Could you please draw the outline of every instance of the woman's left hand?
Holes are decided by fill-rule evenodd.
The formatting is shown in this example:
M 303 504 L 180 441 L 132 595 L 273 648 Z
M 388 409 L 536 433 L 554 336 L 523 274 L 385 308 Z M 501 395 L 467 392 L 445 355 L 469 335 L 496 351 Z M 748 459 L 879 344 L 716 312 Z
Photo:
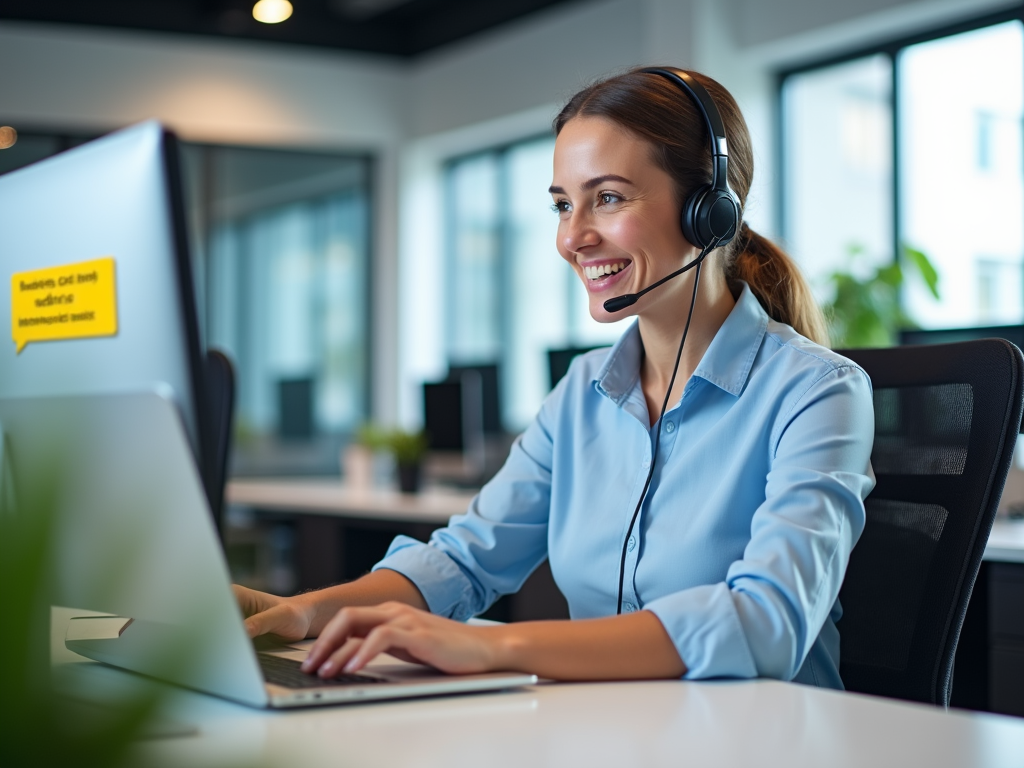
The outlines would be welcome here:
M 396 602 L 388 602 L 372 607 L 347 607 L 340 610 L 321 632 L 302 668 L 305 672 L 328 678 L 343 672 L 351 673 L 359 670 L 380 653 L 388 653 L 404 660 L 425 663 L 447 673 L 462 674 L 486 672 L 498 669 L 500 627 L 469 626 Z

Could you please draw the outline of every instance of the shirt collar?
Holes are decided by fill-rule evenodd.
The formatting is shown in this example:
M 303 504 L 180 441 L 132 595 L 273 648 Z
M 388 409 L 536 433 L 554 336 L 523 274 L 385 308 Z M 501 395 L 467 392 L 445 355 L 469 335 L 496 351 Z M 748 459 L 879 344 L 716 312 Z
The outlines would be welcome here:
M 735 305 L 709 346 L 693 375 L 702 379 L 737 397 L 742 391 L 767 328 L 768 316 L 746 283 L 741 282 L 742 290 Z M 630 393 L 638 378 L 643 349 L 638 325 L 635 321 L 618 340 L 594 378 L 597 388 L 615 402 L 620 403 Z

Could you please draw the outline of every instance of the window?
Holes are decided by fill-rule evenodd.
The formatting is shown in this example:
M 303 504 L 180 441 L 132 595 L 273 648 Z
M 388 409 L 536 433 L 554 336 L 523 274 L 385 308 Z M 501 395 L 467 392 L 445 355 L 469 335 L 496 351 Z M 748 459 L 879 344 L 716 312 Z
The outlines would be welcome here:
M 368 417 L 369 224 L 368 161 L 364 158 L 256 149 L 188 146 L 185 169 L 197 235 L 196 259 L 204 276 L 205 335 L 209 344 L 226 350 L 235 363 L 237 379 L 235 471 L 244 472 L 336 472 L 339 436 L 351 432 Z
M 547 189 L 550 184 L 554 139 L 541 138 L 451 161 L 446 169 L 447 245 L 446 345 L 450 364 L 498 362 L 501 370 L 502 414 L 506 429 L 521 430 L 532 420 L 549 389 L 547 350 L 575 346 L 598 346 L 614 343 L 629 321 L 605 325 L 594 322 L 588 312 L 585 290 L 570 267 L 558 255 L 555 244 L 557 221 Z
M 909 269 L 901 295 L 902 308 L 912 321 L 926 328 L 1022 323 L 1024 319 L 1024 168 L 1021 127 L 1024 114 L 1024 28 L 1018 11 L 927 37 L 881 47 L 877 51 L 784 74 L 781 87 L 783 170 L 782 228 L 790 249 L 809 277 L 820 299 L 828 298 L 827 276 L 837 269 L 859 275 L 899 257 L 903 245 L 923 251 L 939 273 L 939 300 L 932 297 L 924 283 Z
M 821 299 L 827 298 L 827 278 L 832 272 L 846 268 L 854 253 L 862 256 L 857 268 L 864 270 L 893 259 L 891 60 L 881 54 L 790 77 L 783 87 L 786 189 L 784 231 L 790 249 Z

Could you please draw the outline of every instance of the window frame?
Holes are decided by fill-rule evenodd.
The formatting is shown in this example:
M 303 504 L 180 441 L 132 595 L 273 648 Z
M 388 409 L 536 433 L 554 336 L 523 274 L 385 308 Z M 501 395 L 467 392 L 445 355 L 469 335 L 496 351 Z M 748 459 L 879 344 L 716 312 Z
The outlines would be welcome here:
M 775 183 L 775 225 L 782 238 L 787 239 L 787 171 L 786 134 L 787 129 L 784 105 L 784 91 L 787 80 L 795 75 L 804 74 L 880 54 L 888 57 L 891 66 L 890 107 L 892 115 L 892 188 L 892 246 L 893 260 L 899 264 L 902 239 L 901 205 L 900 122 L 898 106 L 900 102 L 899 73 L 899 58 L 904 50 L 915 45 L 1012 21 L 1024 22 L 1024 5 L 933 27 L 921 32 L 892 38 L 873 45 L 853 48 L 833 56 L 812 59 L 776 70 L 775 119 L 775 156 L 778 162 Z

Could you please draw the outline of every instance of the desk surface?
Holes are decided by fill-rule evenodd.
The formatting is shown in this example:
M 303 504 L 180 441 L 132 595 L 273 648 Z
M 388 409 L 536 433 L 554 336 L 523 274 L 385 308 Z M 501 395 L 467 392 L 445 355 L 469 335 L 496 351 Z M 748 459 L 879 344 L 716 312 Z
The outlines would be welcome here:
M 405 494 L 394 490 L 374 488 L 352 489 L 334 478 L 287 478 L 273 479 L 254 478 L 230 480 L 226 488 L 226 502 L 260 509 L 290 510 L 313 514 L 370 519 L 398 520 L 408 522 L 445 524 L 451 516 L 465 512 L 475 492 L 444 489 L 432 489 L 416 494 Z
M 1024 762 L 1024 719 L 960 712 L 759 679 L 745 682 L 655 682 L 540 685 L 509 692 L 272 713 L 255 710 L 200 694 L 171 688 L 155 733 L 173 734 L 140 743 L 139 764 L 184 766 L 241 765 L 318 767 L 344 765 L 396 768 L 408 765 L 454 768 L 461 766 L 613 766 L 803 766 L 843 768 L 847 766 L 1018 767 Z M 97 696 L 129 686 L 159 684 L 73 656 L 61 643 L 69 616 L 83 613 L 55 608 L 52 635 L 56 663 L 73 663 L 79 684 Z
M 473 492 L 442 489 L 432 489 L 419 494 L 403 494 L 393 490 L 377 489 L 356 490 L 349 488 L 336 479 L 322 478 L 304 478 L 258 479 L 234 479 L 227 484 L 226 496 L 227 502 L 259 509 L 291 510 L 312 514 L 368 519 L 380 519 L 444 525 L 451 516 L 465 512 L 473 496 Z M 1001 518 L 995 522 L 984 556 L 986 560 L 1024 563 L 1024 521 Z

